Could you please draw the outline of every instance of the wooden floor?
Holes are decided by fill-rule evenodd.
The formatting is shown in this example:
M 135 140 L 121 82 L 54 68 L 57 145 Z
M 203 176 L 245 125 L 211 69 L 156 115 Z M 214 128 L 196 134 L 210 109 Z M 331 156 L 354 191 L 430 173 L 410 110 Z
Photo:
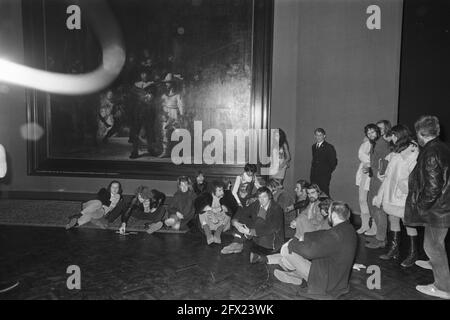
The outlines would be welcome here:
M 224 256 L 220 254 L 221 245 L 207 246 L 200 234 L 193 232 L 185 234 L 159 234 L 149 235 L 142 233 L 135 235 L 121 236 L 110 230 L 80 229 L 68 232 L 61 228 L 5 226 L 0 226 L 0 272 L 1 280 L 16 279 L 20 281 L 19 287 L 0 295 L 0 299 L 240 299 L 301 299 L 295 295 L 296 287 L 283 284 L 273 278 L 273 268 L 266 265 L 250 265 L 248 261 L 248 247 L 243 253 Z M 368 250 L 360 245 L 357 262 L 366 265 L 378 265 L 381 269 L 381 289 L 369 290 L 365 284 L 369 275 L 363 270 L 353 272 L 351 279 L 351 292 L 342 298 L 359 300 L 376 299 L 432 299 L 415 291 L 416 284 L 427 284 L 433 281 L 432 272 L 415 267 L 406 270 L 402 269 L 397 262 L 383 262 L 376 257 L 383 251 L 377 250 Z M 78 265 L 81 270 L 81 290 L 67 290 L 66 281 L 69 276 L 66 272 L 69 265 Z M 231 241 L 231 237 L 227 235 L 224 240 L 225 245 Z M 365 243 L 362 237 L 360 243 Z

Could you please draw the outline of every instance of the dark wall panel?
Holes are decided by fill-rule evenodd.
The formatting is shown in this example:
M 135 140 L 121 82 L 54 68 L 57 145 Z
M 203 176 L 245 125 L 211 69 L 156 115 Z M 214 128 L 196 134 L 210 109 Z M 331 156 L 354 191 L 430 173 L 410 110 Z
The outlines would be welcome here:
M 408 125 L 413 129 L 414 122 L 423 114 L 429 114 L 439 116 L 442 128 L 442 138 L 449 143 L 450 137 L 450 0 L 406 0 L 404 8 L 402 40 L 400 86 L 399 111 L 399 122 Z

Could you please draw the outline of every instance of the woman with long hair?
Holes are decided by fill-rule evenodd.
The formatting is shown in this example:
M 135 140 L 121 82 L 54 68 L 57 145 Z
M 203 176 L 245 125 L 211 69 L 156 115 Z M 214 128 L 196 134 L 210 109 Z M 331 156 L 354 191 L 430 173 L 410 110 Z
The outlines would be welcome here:
M 382 206 L 384 211 L 388 214 L 391 236 L 387 252 L 379 257 L 385 260 L 395 259 L 399 258 L 400 234 L 400 220 L 403 220 L 404 216 L 406 200 L 408 193 L 408 182 L 409 176 L 416 164 L 417 157 L 419 152 L 417 143 L 413 141 L 409 130 L 406 126 L 400 125 L 396 125 L 388 133 L 391 137 L 393 145 L 393 152 L 387 156 L 389 162 L 385 174 L 383 178 L 383 182 L 376 197 L 374 197 L 373 204 L 379 208 Z M 406 227 L 406 231 L 409 238 L 410 244 L 407 257 L 400 265 L 404 267 L 408 267 L 413 266 L 418 257 L 417 244 L 417 230 L 412 227 Z
M 287 140 L 286 134 L 281 128 L 277 128 L 272 140 L 272 147 L 271 151 L 272 161 L 271 163 L 277 163 L 278 165 L 275 172 L 269 176 L 271 179 L 275 179 L 279 181 L 282 186 L 283 184 L 287 169 L 290 165 L 291 157 Z
M 165 194 L 155 189 L 151 189 L 146 186 L 139 186 L 136 191 L 133 199 L 129 208 L 122 216 L 122 224 L 119 230 L 119 234 L 125 234 L 128 221 L 131 216 L 136 219 L 145 221 L 144 227 L 147 233 L 150 234 L 162 228 L 163 222 L 167 215 L 165 207 L 163 206 L 166 198 Z
M 361 226 L 357 231 L 358 235 L 367 232 L 372 235 L 376 235 L 376 224 L 372 219 L 372 228 L 370 225 L 370 213 L 368 203 L 368 192 L 370 188 L 370 178 L 369 174 L 370 168 L 370 154 L 373 143 L 381 136 L 379 127 L 375 124 L 370 123 L 364 127 L 364 131 L 365 137 L 358 151 L 358 156 L 360 163 L 356 175 L 356 185 L 358 186 L 359 194 L 359 199 L 361 222 Z
M 69 222 L 66 226 L 66 230 L 92 222 L 103 228 L 107 228 L 102 218 L 106 218 L 107 222 L 112 222 L 119 216 L 120 216 L 125 208 L 124 200 L 122 194 L 122 187 L 119 181 L 114 180 L 110 182 L 107 188 L 101 188 L 98 192 L 96 198 L 88 201 L 82 204 L 81 209 L 79 213 L 69 217 Z

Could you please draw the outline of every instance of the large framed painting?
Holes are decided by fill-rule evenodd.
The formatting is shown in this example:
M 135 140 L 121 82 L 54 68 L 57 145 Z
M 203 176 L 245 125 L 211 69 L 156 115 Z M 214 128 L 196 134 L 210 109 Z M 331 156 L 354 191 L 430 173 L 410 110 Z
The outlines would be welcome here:
M 120 29 L 126 54 L 125 62 L 118 77 L 101 90 L 80 95 L 55 94 L 31 89 L 27 90 L 27 114 L 31 137 L 28 144 L 28 168 L 31 175 L 91 176 L 142 179 L 174 179 L 180 175 L 191 175 L 197 170 L 203 170 L 208 176 L 229 177 L 240 173 L 244 163 L 258 153 L 257 130 L 269 128 L 273 15 L 273 0 L 103 0 L 111 11 Z M 51 72 L 81 75 L 96 68 L 102 61 L 102 49 L 87 17 L 95 18 L 95 7 L 83 7 L 83 1 L 41 0 L 23 0 L 24 48 L 27 65 Z

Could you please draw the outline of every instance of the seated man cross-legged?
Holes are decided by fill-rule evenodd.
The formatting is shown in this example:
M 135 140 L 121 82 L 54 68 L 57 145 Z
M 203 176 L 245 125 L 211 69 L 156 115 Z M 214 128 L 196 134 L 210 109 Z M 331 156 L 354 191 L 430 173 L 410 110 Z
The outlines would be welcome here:
M 297 223 L 303 223 L 307 225 L 307 232 L 320 230 L 329 228 L 328 222 L 324 217 L 322 208 L 325 204 L 329 204 L 331 200 L 329 198 L 323 197 L 321 199 L 321 192 L 319 188 L 315 183 L 311 185 L 307 186 L 307 205 L 303 207 L 303 208 L 297 218 L 291 222 L 290 227 L 296 229 Z M 298 234 L 298 230 L 296 234 Z
M 290 224 L 290 229 L 294 229 L 294 237 L 299 239 L 303 237 L 304 233 L 330 229 L 328 218 L 329 207 L 333 201 L 329 198 L 322 198 L 321 202 L 317 198 L 317 193 L 314 186 L 308 190 L 309 201 L 308 199 L 308 204 L 294 220 Z M 267 256 L 267 264 L 279 265 L 286 271 L 288 270 L 284 268 L 283 259 L 285 262 L 285 254 L 287 251 L 282 248 L 280 253 Z M 302 282 L 302 278 L 295 276 L 287 282 L 300 285 Z M 287 247 L 288 241 L 283 247 Z
M 272 199 L 272 195 L 270 191 L 267 187 L 262 187 L 257 190 L 258 200 L 247 207 L 240 208 L 232 221 L 232 225 L 238 230 L 234 234 L 234 238 L 232 243 L 222 249 L 221 254 L 240 253 L 243 249 L 243 245 L 246 239 L 253 240 L 253 245 L 251 250 L 250 259 L 250 263 L 262 262 L 266 261 L 265 255 L 272 254 L 279 250 L 284 240 L 283 229 L 283 212 L 280 206 Z
M 357 235 L 349 220 L 351 214 L 348 205 L 342 202 L 335 201 L 330 204 L 328 219 L 331 229 L 311 232 L 298 232 L 302 228 L 308 225 L 297 225 L 297 232 L 296 236 L 284 245 L 281 250 L 282 259 L 279 265 L 286 271 L 275 270 L 274 275 L 279 281 L 300 285 L 303 279 L 307 282 L 307 289 L 300 289 L 297 294 L 314 299 L 332 299 L 349 292 L 349 279 L 356 253 L 357 243 Z

